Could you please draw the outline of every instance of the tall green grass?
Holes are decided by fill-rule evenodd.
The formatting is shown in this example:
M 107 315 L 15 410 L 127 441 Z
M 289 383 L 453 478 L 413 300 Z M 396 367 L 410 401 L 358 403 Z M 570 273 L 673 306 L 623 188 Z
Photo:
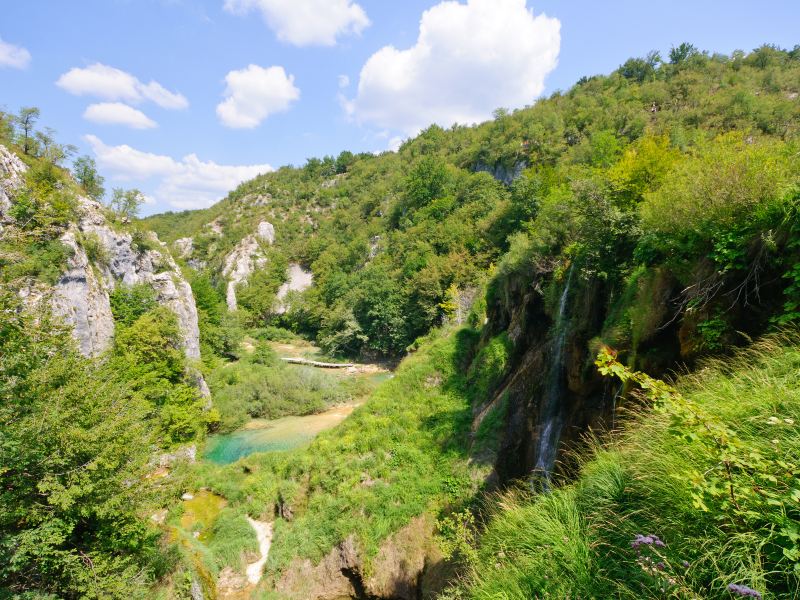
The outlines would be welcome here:
M 762 593 L 765 598 L 800 598 L 800 573 L 791 558 L 780 555 L 776 527 L 748 524 L 797 519 L 798 506 L 773 507 L 782 514 L 756 515 L 746 523 L 729 520 L 717 512 L 698 509 L 692 497 L 691 471 L 707 472 L 715 466 L 703 446 L 689 436 L 674 436 L 675 423 L 669 416 L 640 406 L 629 409 L 626 428 L 609 444 L 594 442 L 577 481 L 541 496 L 517 491 L 500 497 L 481 539 L 468 583 L 455 593 L 458 597 L 485 600 L 547 598 L 732 598 L 728 584 L 744 584 Z M 757 453 L 778 457 L 797 465 L 800 458 L 800 338 L 795 333 L 769 337 L 730 358 L 710 362 L 694 374 L 679 378 L 678 387 L 685 397 L 728 426 Z M 637 534 L 657 535 L 667 544 L 654 556 L 654 565 L 663 561 L 663 571 L 649 566 L 630 545 Z
M 337 428 L 319 435 L 308 447 L 294 451 L 252 455 L 228 467 L 198 466 L 191 475 L 197 485 L 204 485 L 227 498 L 231 507 L 239 507 L 254 516 L 271 519 L 279 502 L 291 507 L 293 520 L 276 519 L 274 540 L 266 570 L 277 574 L 297 557 L 320 561 L 336 544 L 354 535 L 366 558 L 374 556 L 384 539 L 424 512 L 437 514 L 474 497 L 490 466 L 469 461 L 469 430 L 472 411 L 460 365 L 463 361 L 464 337 L 439 334 L 402 363 L 394 377 L 382 383 L 369 400 Z M 224 553 L 236 555 L 233 546 Z

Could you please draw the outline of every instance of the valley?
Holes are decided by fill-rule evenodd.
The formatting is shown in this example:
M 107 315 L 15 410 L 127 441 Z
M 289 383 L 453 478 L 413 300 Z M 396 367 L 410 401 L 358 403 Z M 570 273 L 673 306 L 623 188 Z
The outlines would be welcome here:
M 0 554 L 0 598 L 102 598 L 318 600 L 528 600 L 532 598 L 796 598 L 800 593 L 800 184 L 800 50 L 764 45 L 748 53 L 712 54 L 683 43 L 668 55 L 631 58 L 610 74 L 582 78 L 569 89 L 476 125 L 428 126 L 394 151 L 326 156 L 249 178 L 209 208 L 136 217 L 137 190 L 115 192 L 109 206 L 87 176 L 48 150 L 32 148 L 18 117 L 0 111 Z

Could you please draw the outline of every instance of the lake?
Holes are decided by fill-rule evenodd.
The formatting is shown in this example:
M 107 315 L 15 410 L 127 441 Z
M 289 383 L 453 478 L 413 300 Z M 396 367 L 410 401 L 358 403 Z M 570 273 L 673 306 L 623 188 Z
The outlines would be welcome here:
M 272 420 L 256 419 L 247 424 L 244 428 L 228 434 L 216 435 L 209 438 L 203 457 L 218 464 L 229 464 L 253 453 L 288 450 L 309 442 L 321 432 L 336 426 L 351 414 L 355 406 L 345 405 L 333 408 L 318 414 L 303 416 L 293 416 Z

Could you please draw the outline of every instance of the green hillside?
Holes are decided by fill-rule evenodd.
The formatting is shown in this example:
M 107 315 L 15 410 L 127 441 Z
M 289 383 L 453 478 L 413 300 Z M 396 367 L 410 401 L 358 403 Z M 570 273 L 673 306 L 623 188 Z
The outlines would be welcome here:
M 118 190 L 110 207 L 99 206 L 103 182 L 88 159 L 66 170 L 66 149 L 29 134 L 20 115 L 0 114 L 0 591 L 0 598 L 151 598 L 380 599 L 677 598 L 800 598 L 800 337 L 800 47 L 712 55 L 683 44 L 668 54 L 630 59 L 612 74 L 584 77 L 570 89 L 475 126 L 430 127 L 392 152 L 317 158 L 246 181 L 209 209 L 133 219 L 140 194 Z M 340 425 L 284 450 L 253 453 L 225 466 L 206 459 L 206 441 L 343 406 L 353 411 Z M 80 353 L 75 331 L 49 301 L 66 290 L 87 303 L 86 321 L 97 321 L 107 303 L 107 347 Z M 242 263 L 253 268 L 234 286 L 239 308 L 228 310 L 232 265 L 244 246 L 253 250 Z M 297 266 L 313 274 L 313 286 L 278 297 Z M 124 246 L 127 271 L 112 271 L 112 251 Z M 288 357 L 312 358 L 327 368 L 286 364 Z M 124 277 L 144 267 L 149 279 L 131 285 Z M 187 354 L 186 320 L 200 353 Z M 268 553 L 262 553 L 262 526 L 270 529 Z M 275 240 L 261 232 L 264 221 L 274 226 Z M 181 288 L 188 302 L 169 304 Z

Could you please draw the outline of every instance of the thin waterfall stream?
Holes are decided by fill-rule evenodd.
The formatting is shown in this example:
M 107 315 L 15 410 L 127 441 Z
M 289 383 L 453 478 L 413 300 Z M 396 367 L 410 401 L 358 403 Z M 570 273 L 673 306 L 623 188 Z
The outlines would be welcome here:
M 562 425 L 561 394 L 563 386 L 563 379 L 565 367 L 563 363 L 567 332 L 567 312 L 568 298 L 574 266 L 570 266 L 566 283 L 559 302 L 558 312 L 554 326 L 552 361 L 548 376 L 543 393 L 538 425 L 539 433 L 537 441 L 535 471 L 548 482 L 555 463 Z

